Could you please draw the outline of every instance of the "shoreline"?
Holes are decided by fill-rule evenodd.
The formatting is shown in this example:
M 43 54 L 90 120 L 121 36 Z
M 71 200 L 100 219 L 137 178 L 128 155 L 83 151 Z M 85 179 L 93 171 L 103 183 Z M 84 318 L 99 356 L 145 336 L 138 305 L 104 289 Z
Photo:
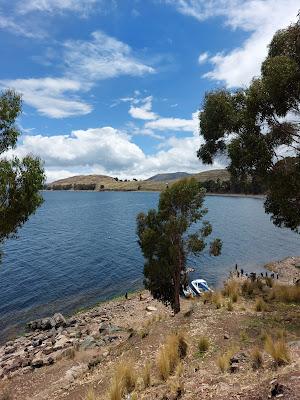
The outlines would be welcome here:
M 106 192 L 104 193 L 115 192 L 122 192 L 127 193 L 125 192 L 138 193 L 159 193 L 163 190 L 148 189 L 150 190 L 131 190 L 117 189 L 99 190 L 101 191 L 93 190 L 66 190 L 60 189 L 62 190 L 42 190 L 42 192 L 72 192 L 78 193 L 82 192 L 93 193 L 99 193 Z M 250 198 L 264 199 L 266 195 L 262 194 L 253 194 L 233 193 L 206 193 L 205 196 L 231 197 Z

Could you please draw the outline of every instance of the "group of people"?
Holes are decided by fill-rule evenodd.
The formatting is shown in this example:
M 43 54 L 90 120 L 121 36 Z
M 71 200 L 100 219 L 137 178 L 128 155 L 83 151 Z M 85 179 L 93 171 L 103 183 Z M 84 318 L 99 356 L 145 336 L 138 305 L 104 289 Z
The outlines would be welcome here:
M 257 273 L 253 272 L 249 273 L 250 274 L 243 272 L 245 271 L 241 268 L 239 271 L 238 266 L 236 263 L 235 268 L 235 274 L 237 277 L 241 277 L 244 276 L 249 278 L 254 281 L 259 277 L 259 276 Z M 262 271 L 260 274 L 260 277 L 265 278 L 263 277 L 267 278 L 269 277 L 273 279 L 279 279 L 279 274 L 272 273 L 268 274 L 267 270 L 265 273 L 265 275 Z M 231 274 L 232 276 L 232 271 Z

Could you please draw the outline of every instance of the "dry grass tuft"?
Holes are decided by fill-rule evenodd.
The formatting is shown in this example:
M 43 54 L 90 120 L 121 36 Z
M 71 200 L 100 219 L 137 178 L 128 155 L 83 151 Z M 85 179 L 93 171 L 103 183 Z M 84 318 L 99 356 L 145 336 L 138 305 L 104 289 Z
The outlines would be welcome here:
M 281 339 L 275 340 L 270 336 L 267 336 L 266 340 L 265 341 L 265 351 L 269 354 L 270 354 L 274 361 L 277 366 L 283 365 L 289 363 L 290 361 L 290 354 L 288 346 L 284 340 L 285 339 Z
M 264 287 L 264 283 L 259 279 L 258 279 L 254 281 L 248 279 L 246 280 L 245 280 L 241 287 L 241 291 L 243 295 L 244 296 L 249 297 L 256 296 L 261 294 Z
M 97 400 L 97 397 L 96 396 L 93 388 L 90 388 L 87 393 L 86 400 Z
M 160 349 L 157 356 L 157 365 L 161 379 L 166 380 L 174 371 L 180 360 L 186 356 L 187 352 L 188 345 L 184 334 L 180 333 L 176 333 L 168 336 L 164 345 Z
M 285 303 L 294 303 L 299 304 L 300 302 L 300 286 L 279 285 L 274 285 L 270 292 L 270 300 L 276 300 Z
M 202 336 L 199 338 L 198 345 L 198 349 L 200 354 L 202 354 L 206 352 L 209 349 L 210 343 L 208 338 L 204 336 Z
M 151 365 L 149 361 L 147 361 L 143 368 L 142 373 L 142 377 L 144 385 L 145 388 L 150 386 L 151 384 Z
M 227 371 L 228 371 L 230 364 L 230 359 L 229 355 L 225 353 L 225 354 L 219 356 L 217 360 L 217 364 L 221 372 L 223 373 Z
M 229 300 L 227 304 L 227 310 L 231 312 L 232 310 L 233 312 L 233 304 L 232 300 Z
M 265 311 L 266 309 L 266 304 L 263 299 L 259 297 L 259 298 L 256 299 L 255 305 L 254 307 L 255 311 L 260 312 Z
M 238 300 L 239 295 L 240 291 L 240 282 L 234 279 L 231 279 L 225 283 L 224 288 L 222 292 L 224 296 L 229 297 L 233 303 L 237 302 Z
M 109 392 L 109 396 L 110 400 L 121 400 L 124 394 L 130 393 L 134 390 L 137 379 L 137 377 L 132 360 L 127 361 L 123 360 L 119 364 L 116 369 L 115 374 L 112 380 L 111 386 Z
M 212 295 L 212 296 L 211 300 L 214 305 L 215 305 L 217 309 L 220 309 L 222 306 L 222 299 L 223 301 L 222 294 L 219 292 L 214 292 Z
M 263 363 L 263 356 L 261 350 L 257 347 L 255 347 L 251 352 L 251 357 L 253 370 L 254 368 L 255 370 L 261 368 Z

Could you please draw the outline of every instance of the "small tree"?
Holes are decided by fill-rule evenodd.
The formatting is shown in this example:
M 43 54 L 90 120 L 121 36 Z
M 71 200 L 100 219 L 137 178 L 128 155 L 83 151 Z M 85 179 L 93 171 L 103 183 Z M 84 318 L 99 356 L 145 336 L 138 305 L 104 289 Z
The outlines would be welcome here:
M 41 204 L 43 200 L 39 192 L 43 188 L 44 180 L 44 172 L 40 160 L 31 156 L 27 156 L 21 160 L 15 157 L 9 160 L 2 156 L 0 159 L 0 244 L 6 239 L 16 234 L 17 230 Z M 20 132 L 15 124 L 15 120 L 21 114 L 22 106 L 21 96 L 10 89 L 0 94 L 0 156 L 8 150 L 15 147 Z
M 147 214 L 141 213 L 137 216 L 137 232 L 141 249 L 146 260 L 144 266 L 145 286 L 152 293 L 153 297 L 172 307 L 175 313 L 180 312 L 180 288 L 186 269 L 186 261 L 189 253 L 196 255 L 200 254 L 206 246 L 205 238 L 212 233 L 212 226 L 205 220 L 199 230 L 187 233 L 189 229 L 203 218 L 207 211 L 203 206 L 205 192 L 195 179 L 179 181 L 163 191 L 160 195 L 158 210 L 151 209 Z M 210 245 L 210 254 L 217 256 L 221 251 L 222 243 L 220 239 L 215 239 Z

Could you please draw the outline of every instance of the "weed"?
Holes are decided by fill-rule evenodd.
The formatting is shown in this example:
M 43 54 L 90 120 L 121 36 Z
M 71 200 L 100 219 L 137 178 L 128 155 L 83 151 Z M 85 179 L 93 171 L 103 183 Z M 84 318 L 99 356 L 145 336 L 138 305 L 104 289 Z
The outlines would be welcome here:
M 131 393 L 134 390 L 137 378 L 136 373 L 133 366 L 133 362 L 131 360 L 127 361 L 123 360 L 119 364 L 116 369 L 115 374 L 112 380 L 111 386 L 109 392 L 109 396 L 110 400 L 121 400 L 123 395 L 127 393 Z
M 198 350 L 200 354 L 202 354 L 206 352 L 209 349 L 210 343 L 207 337 L 203 336 L 202 335 L 199 339 L 198 344 Z
M 265 348 L 266 352 L 270 354 L 274 361 L 277 366 L 278 366 L 289 363 L 290 359 L 290 356 L 289 349 L 286 343 L 283 339 L 274 340 L 271 336 L 267 336 L 266 340 L 265 341 Z
M 228 355 L 229 354 L 224 354 L 220 356 L 219 356 L 217 360 L 217 364 L 219 368 L 222 373 L 226 372 L 229 368 L 230 363 L 230 359 Z
M 222 296 L 220 292 L 214 292 L 212 296 L 212 300 L 211 298 L 213 304 L 215 305 L 217 309 L 220 309 L 222 306 Z
M 240 333 L 240 337 L 241 341 L 245 342 L 249 340 L 249 337 L 246 331 L 241 331 Z
M 253 369 L 257 369 L 261 368 L 263 361 L 263 357 L 262 353 L 258 347 L 256 347 L 251 351 L 251 355 L 252 365 Z
M 109 399 L 112 400 L 122 400 L 122 396 L 123 392 L 122 383 L 117 381 L 116 377 L 115 379 L 114 377 L 112 380 L 111 386 L 109 390 Z
M 159 372 L 160 376 L 164 381 L 168 378 L 170 374 L 172 374 L 180 360 L 186 356 L 187 352 L 188 345 L 185 336 L 181 333 L 177 333 L 168 336 L 164 345 L 160 349 L 157 356 L 157 365 Z
M 90 388 L 87 393 L 86 400 L 97 400 L 96 397 L 95 393 L 93 388 Z
M 147 361 L 143 368 L 142 373 L 142 377 L 144 385 L 145 388 L 150 386 L 151 382 L 151 365 L 149 361 Z
M 270 300 L 277 300 L 284 303 L 300 303 L 300 286 L 278 285 L 274 285 L 270 292 L 269 296 Z
M 230 298 L 232 302 L 237 302 L 240 290 L 240 284 L 237 280 L 233 279 L 231 279 L 225 283 L 223 291 L 223 295 Z
M 266 309 L 266 305 L 262 298 L 258 297 L 260 298 L 257 298 L 255 304 L 255 308 L 254 306 L 255 311 L 260 312 L 265 311 Z
M 227 304 L 227 310 L 231 312 L 232 310 L 233 312 L 233 304 L 232 300 L 229 300 Z

